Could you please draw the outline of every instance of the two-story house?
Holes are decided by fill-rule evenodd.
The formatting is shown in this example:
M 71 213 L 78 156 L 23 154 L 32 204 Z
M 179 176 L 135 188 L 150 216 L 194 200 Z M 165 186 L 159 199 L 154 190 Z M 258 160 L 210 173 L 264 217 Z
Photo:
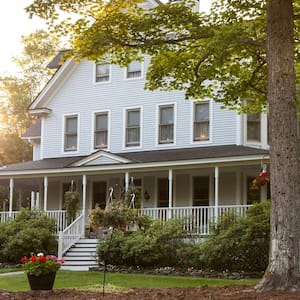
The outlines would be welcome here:
M 104 208 L 110 196 L 118 197 L 121 192 L 133 184 L 139 191 L 141 199 L 140 212 L 154 218 L 189 217 L 189 227 L 201 234 L 208 234 L 208 222 L 226 210 L 235 209 L 242 213 L 252 202 L 268 198 L 268 189 L 266 185 L 256 190 L 251 189 L 251 183 L 260 170 L 262 164 L 268 161 L 267 120 L 266 114 L 239 114 L 232 110 L 221 109 L 221 105 L 208 99 L 201 101 L 185 100 L 183 93 L 179 91 L 167 92 L 144 90 L 145 76 L 150 59 L 146 57 L 144 62 L 134 61 L 126 67 L 112 65 L 108 62 L 100 64 L 85 60 L 78 63 L 69 58 L 60 66 L 61 51 L 48 66 L 58 70 L 30 106 L 28 111 L 38 119 L 28 130 L 23 137 L 33 144 L 33 161 L 0 167 L 0 184 L 9 187 L 8 204 L 0 216 L 4 220 L 19 210 L 21 201 L 17 192 L 26 190 L 31 192 L 31 207 L 38 207 L 60 220 L 64 214 L 64 193 L 70 189 L 71 185 L 80 193 L 81 225 L 82 231 L 88 220 L 88 211 L 98 205 Z

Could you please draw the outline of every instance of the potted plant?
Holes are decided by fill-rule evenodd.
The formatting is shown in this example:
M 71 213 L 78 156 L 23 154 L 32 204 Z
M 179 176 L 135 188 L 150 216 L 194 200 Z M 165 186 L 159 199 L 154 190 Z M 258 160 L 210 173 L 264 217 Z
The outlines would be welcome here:
M 30 258 L 25 257 L 27 256 L 22 257 L 21 261 L 28 279 L 31 290 L 52 290 L 54 282 L 57 270 L 61 267 L 63 260 L 58 260 L 55 255 L 50 255 L 44 256 L 43 252 L 36 255 L 32 254 Z

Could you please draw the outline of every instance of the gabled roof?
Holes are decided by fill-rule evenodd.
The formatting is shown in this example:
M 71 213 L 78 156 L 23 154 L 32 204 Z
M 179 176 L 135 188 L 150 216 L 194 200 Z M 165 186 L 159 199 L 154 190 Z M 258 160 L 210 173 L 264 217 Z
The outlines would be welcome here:
M 66 58 L 65 59 L 65 54 L 71 51 L 72 50 L 60 50 L 55 57 L 48 63 L 47 68 L 53 69 L 57 69 L 57 68 L 61 67 L 61 65 L 65 62 Z

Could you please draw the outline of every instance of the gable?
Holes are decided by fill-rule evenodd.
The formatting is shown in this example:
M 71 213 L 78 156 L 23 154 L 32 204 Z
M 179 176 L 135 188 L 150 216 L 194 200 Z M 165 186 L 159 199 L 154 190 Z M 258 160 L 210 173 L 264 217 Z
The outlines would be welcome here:
M 105 151 L 101 150 L 97 152 L 72 164 L 71 167 L 87 166 L 91 166 L 107 164 L 115 164 L 128 163 L 132 161 L 128 159 Z

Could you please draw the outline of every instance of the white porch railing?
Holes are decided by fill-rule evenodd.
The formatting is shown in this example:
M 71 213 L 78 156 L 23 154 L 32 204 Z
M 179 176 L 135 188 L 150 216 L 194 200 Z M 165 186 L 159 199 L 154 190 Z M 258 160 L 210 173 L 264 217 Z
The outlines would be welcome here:
M 238 215 L 244 215 L 246 211 L 251 205 L 232 205 L 230 206 L 218 206 L 218 216 L 215 215 L 216 210 L 215 206 L 189 207 L 158 208 L 145 208 L 141 209 L 141 214 L 146 215 L 155 220 L 161 220 L 163 223 L 168 220 L 171 219 L 179 218 L 184 220 L 184 227 L 188 232 L 199 235 L 209 235 L 211 227 L 214 221 L 220 216 L 226 212 L 233 211 Z
M 227 205 L 225 206 L 217 206 L 217 211 L 215 206 L 189 207 L 158 208 L 144 208 L 140 211 L 142 215 L 146 215 L 153 219 L 164 222 L 169 219 L 176 218 L 180 218 L 184 219 L 184 227 L 189 232 L 200 235 L 205 235 L 209 234 L 213 222 L 217 220 L 219 216 L 220 216 L 226 212 L 233 211 L 238 215 L 244 215 L 246 211 L 251 205 Z M 60 232 L 65 230 L 70 227 L 67 223 L 67 215 L 65 210 L 50 210 L 45 212 L 48 216 L 56 219 L 57 229 L 56 235 L 58 236 Z M 10 218 L 14 218 L 20 212 L 16 211 L 10 212 L 0 212 L 0 222 L 7 222 Z M 75 229 L 79 231 L 75 234 L 83 234 L 85 225 L 84 220 L 88 221 L 88 209 L 85 213 L 85 218 L 80 218 L 81 229 Z M 83 212 L 80 210 L 78 216 L 83 216 Z M 216 210 L 218 213 L 216 217 Z
M 3 223 L 7 222 L 11 219 L 15 219 L 16 215 L 20 212 L 16 211 L 14 211 L 10 212 L 6 211 L 4 212 L 0 212 L 0 222 Z
M 79 240 L 83 232 L 83 229 L 85 225 L 84 222 L 84 216 L 82 213 L 78 218 L 62 231 L 59 232 L 58 243 L 58 258 L 60 258 L 61 259 L 64 253 Z

